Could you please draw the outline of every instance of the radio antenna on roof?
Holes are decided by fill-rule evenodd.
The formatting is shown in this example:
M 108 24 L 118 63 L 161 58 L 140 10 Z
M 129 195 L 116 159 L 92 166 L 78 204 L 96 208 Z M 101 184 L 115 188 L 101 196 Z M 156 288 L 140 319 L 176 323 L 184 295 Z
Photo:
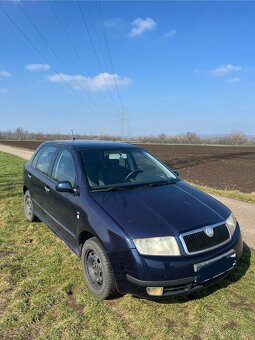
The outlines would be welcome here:
M 73 137 L 73 141 L 75 141 L 75 136 L 72 128 L 71 131 Z

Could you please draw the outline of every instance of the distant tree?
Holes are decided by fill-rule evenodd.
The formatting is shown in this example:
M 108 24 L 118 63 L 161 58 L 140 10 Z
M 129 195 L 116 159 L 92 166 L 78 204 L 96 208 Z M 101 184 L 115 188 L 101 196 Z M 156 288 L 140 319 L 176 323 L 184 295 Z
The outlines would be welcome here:
M 200 141 L 200 139 L 195 132 L 188 132 L 182 135 L 179 135 L 179 137 L 180 143 L 187 144 L 198 144 Z
M 246 136 L 243 132 L 235 131 L 229 135 L 213 136 L 203 136 L 199 137 L 195 132 L 187 132 L 183 134 L 175 135 L 171 136 L 164 133 L 156 135 L 152 135 L 132 137 L 125 137 L 126 141 L 133 141 L 135 140 L 144 143 L 161 143 L 184 144 L 208 144 L 215 145 L 213 144 L 229 145 L 255 144 L 255 136 Z M 0 131 L 0 140 L 38 140 L 42 141 L 45 140 L 68 139 L 72 139 L 73 137 L 71 133 L 68 134 L 54 133 L 30 132 L 20 127 L 19 127 L 14 130 Z M 119 140 L 122 138 L 117 135 L 104 134 L 98 135 L 90 133 L 91 134 L 75 134 L 75 139 L 96 139 L 115 140 Z
M 248 141 L 247 136 L 241 132 L 237 131 L 233 132 L 229 137 L 229 138 L 231 142 L 231 144 L 238 145 L 246 144 Z
M 29 132 L 20 127 L 16 128 L 16 129 L 14 133 L 15 138 L 19 140 L 25 139 L 25 138 L 28 133 Z
M 158 135 L 158 138 L 161 143 L 165 143 L 167 138 L 166 134 L 162 133 Z
M 249 141 L 251 144 L 255 144 L 255 137 L 251 137 L 250 136 Z

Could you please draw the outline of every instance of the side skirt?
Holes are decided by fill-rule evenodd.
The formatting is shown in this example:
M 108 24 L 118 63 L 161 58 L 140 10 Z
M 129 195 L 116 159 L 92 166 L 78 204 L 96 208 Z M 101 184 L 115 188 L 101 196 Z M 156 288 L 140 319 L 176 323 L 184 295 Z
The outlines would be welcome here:
M 41 214 L 39 214 L 35 211 L 34 213 L 39 220 L 41 221 L 55 233 L 69 248 L 79 257 L 80 257 L 81 253 L 80 255 L 80 250 L 78 248 L 74 247 L 58 232 L 50 225 L 46 222 L 44 218 L 39 215 Z

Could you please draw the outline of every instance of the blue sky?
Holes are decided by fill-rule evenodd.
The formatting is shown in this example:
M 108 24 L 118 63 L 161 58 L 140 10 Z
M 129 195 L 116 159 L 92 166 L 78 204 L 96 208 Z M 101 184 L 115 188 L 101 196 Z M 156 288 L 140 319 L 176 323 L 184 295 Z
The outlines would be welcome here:
M 0 5 L 25 34 L 36 49 L 34 49 L 0 8 L 0 113 L 1 117 L 0 130 L 14 129 L 20 127 L 33 131 L 69 133 L 72 128 L 76 133 L 100 133 L 119 134 L 121 105 L 123 104 L 128 120 L 124 133 L 135 136 L 165 133 L 170 135 L 191 131 L 201 134 L 220 134 L 238 130 L 248 134 L 255 134 L 255 46 L 254 42 L 255 22 L 255 2 L 200 2 L 138 1 L 134 2 L 116 1 L 112 2 L 108 1 L 100 2 L 113 65 L 112 69 L 108 56 L 96 1 L 80 3 L 97 54 L 96 56 L 77 2 L 57 1 L 51 3 L 64 28 L 64 32 L 47 1 L 0 1 Z M 26 14 L 36 26 L 40 33 L 33 27 Z M 119 90 L 121 102 L 116 89 L 116 84 Z M 69 41 L 64 33 L 68 33 Z

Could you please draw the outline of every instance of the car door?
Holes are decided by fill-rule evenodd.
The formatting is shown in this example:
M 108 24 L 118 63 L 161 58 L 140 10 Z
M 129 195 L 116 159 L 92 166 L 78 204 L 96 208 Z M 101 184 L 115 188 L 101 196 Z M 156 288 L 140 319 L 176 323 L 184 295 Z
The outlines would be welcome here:
M 56 230 L 60 237 L 61 237 L 71 245 L 75 246 L 77 213 L 76 208 L 78 197 L 77 193 L 63 192 L 58 192 L 56 189 L 56 183 L 64 181 L 69 181 L 75 190 L 77 187 L 77 178 L 74 158 L 70 150 L 62 148 L 58 154 L 54 163 L 51 174 L 51 177 L 47 183 L 48 187 L 46 208 L 47 212 L 47 222 Z
M 47 192 L 47 188 L 46 184 L 48 177 L 48 172 L 58 148 L 57 146 L 50 145 L 46 145 L 40 149 L 33 159 L 33 160 L 26 174 L 28 178 L 28 187 L 30 191 L 34 206 L 39 218 L 45 219 L 45 215 Z

